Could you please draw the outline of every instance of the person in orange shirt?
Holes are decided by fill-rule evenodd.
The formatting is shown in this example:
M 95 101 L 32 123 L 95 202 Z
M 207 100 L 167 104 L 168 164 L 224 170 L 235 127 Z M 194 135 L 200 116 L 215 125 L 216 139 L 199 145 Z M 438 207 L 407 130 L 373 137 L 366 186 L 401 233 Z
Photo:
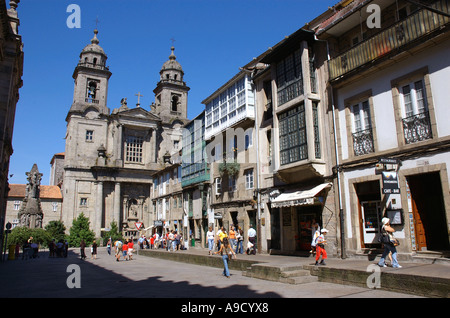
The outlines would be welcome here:
M 230 228 L 229 234 L 229 238 L 230 244 L 232 249 L 234 250 L 236 246 L 236 236 L 235 227 L 232 225 Z

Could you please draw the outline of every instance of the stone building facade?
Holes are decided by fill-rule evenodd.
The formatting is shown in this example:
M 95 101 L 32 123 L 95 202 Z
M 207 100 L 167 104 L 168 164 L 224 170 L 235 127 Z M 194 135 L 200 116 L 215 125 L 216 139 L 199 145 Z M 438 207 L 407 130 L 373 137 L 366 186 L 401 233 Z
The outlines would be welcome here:
M 23 84 L 22 80 L 24 61 L 23 45 L 21 36 L 18 31 L 19 21 L 17 10 L 18 1 L 9 1 L 9 8 L 7 8 L 6 1 L 0 1 L 0 168 L 0 243 L 3 247 L 3 232 L 6 222 L 6 213 L 8 189 L 9 165 L 11 156 L 13 152 L 13 147 L 12 142 L 16 109 L 16 105 L 19 99 L 19 90 Z
M 160 73 L 160 79 L 155 90 L 155 102 L 151 106 L 151 111 L 138 106 L 133 108 L 129 108 L 126 97 L 121 100 L 121 105 L 110 112 L 107 102 L 108 80 L 112 74 L 106 64 L 107 56 L 99 43 L 96 29 L 91 42 L 82 50 L 79 61 L 73 74 L 75 84 L 73 102 L 66 117 L 67 125 L 63 189 L 64 203 L 62 216 L 64 224 L 69 228 L 74 219 L 82 213 L 90 219 L 91 227 L 99 237 L 103 228 L 106 231 L 114 220 L 127 238 L 139 234 L 136 222 L 147 228 L 153 221 L 150 214 L 152 207 L 150 199 L 153 175 L 164 167 L 163 155 L 172 151 L 174 145 L 181 144 L 181 133 L 180 128 L 186 121 L 188 88 L 183 80 L 184 73 L 181 66 L 176 60 L 173 47 L 168 61 L 164 63 Z

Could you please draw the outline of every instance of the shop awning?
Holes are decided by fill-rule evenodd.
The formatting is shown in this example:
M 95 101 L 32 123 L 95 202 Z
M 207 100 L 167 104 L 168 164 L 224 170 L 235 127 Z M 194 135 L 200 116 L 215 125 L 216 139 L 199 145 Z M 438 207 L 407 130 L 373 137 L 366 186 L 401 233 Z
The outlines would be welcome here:
M 276 208 L 279 207 L 285 207 L 303 205 L 310 205 L 314 204 L 314 199 L 316 195 L 326 188 L 331 187 L 332 183 L 325 183 L 316 186 L 310 189 L 301 190 L 286 192 L 281 194 L 275 198 L 271 200 L 271 206 Z

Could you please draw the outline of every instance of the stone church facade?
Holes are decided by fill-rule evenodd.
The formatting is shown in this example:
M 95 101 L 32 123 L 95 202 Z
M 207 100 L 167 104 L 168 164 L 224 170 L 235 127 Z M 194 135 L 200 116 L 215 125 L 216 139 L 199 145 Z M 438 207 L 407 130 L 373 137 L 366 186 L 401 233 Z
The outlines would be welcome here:
M 99 237 L 102 229 L 109 228 L 114 220 L 126 237 L 139 235 L 138 226 L 147 227 L 153 223 L 150 195 L 153 174 L 164 168 L 163 155 L 172 155 L 181 143 L 181 128 L 187 121 L 187 97 L 189 89 L 183 79 L 184 73 L 181 66 L 176 60 L 173 47 L 168 61 L 164 63 L 160 72 L 160 80 L 154 90 L 155 98 L 150 111 L 146 110 L 138 105 L 133 108 L 128 107 L 126 98 L 121 99 L 121 106 L 110 111 L 107 104 L 108 80 L 112 74 L 106 64 L 107 56 L 101 47 L 95 29 L 93 39 L 82 51 L 73 75 L 75 81 L 73 102 L 66 117 L 67 127 L 64 163 L 63 192 L 64 202 L 62 214 L 62 220 L 68 229 L 74 220 L 82 213 L 90 219 L 90 226 Z

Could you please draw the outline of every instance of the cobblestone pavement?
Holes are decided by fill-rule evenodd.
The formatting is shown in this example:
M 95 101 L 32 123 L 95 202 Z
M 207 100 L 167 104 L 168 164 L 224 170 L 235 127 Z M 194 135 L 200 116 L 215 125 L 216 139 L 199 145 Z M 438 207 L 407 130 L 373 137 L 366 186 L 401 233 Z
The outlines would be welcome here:
M 231 271 L 232 276 L 228 279 L 222 276 L 222 269 L 197 265 L 186 264 L 136 255 L 133 260 L 116 262 L 114 256 L 106 254 L 106 248 L 99 248 L 99 254 L 96 259 L 91 259 L 89 251 L 87 251 L 88 258 L 83 261 L 79 259 L 79 249 L 70 250 L 68 258 L 48 258 L 48 253 L 40 251 L 40 257 L 35 259 L 21 260 L 7 260 L 0 264 L 0 298 L 79 298 L 115 298 L 119 297 L 134 298 L 215 298 L 220 299 L 243 298 L 378 298 L 411 298 L 415 296 L 410 295 L 337 284 L 318 282 L 296 285 L 292 285 L 246 277 L 239 271 Z M 79 269 L 80 276 L 80 288 L 68 288 L 68 282 L 73 285 L 75 272 L 67 268 L 72 264 Z

